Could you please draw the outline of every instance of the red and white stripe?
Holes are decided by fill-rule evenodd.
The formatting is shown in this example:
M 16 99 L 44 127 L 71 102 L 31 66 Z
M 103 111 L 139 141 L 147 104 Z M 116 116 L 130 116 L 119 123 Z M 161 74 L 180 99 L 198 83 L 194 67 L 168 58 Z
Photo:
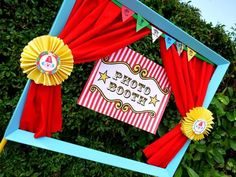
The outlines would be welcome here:
M 156 132 L 169 99 L 170 94 L 165 95 L 161 101 L 160 99 L 160 106 L 158 109 L 154 118 L 150 117 L 149 113 L 145 112 L 146 113 L 135 113 L 130 109 L 126 112 L 124 112 L 115 108 L 115 103 L 106 101 L 100 94 L 97 90 L 93 93 L 89 90 L 94 80 L 102 60 L 98 61 L 93 70 L 79 99 L 78 100 L 78 104 L 98 112 L 127 123 L 141 129 L 151 133 L 156 134 Z M 110 56 L 109 61 L 112 62 L 119 61 L 123 61 L 129 64 L 132 69 L 136 64 L 140 65 L 142 69 L 147 69 L 148 73 L 147 77 L 151 77 L 157 80 L 159 84 L 162 89 L 166 88 L 170 89 L 170 85 L 167 77 L 165 72 L 163 68 L 157 64 L 143 56 L 127 47 L 126 47 L 114 53 Z

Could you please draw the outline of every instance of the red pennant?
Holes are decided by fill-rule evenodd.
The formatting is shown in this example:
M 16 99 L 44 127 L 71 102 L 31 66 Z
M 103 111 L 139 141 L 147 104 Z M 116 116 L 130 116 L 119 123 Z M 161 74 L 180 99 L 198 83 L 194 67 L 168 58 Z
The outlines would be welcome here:
M 122 20 L 123 22 L 127 20 L 129 18 L 134 14 L 134 12 L 128 8 L 126 6 L 122 5 Z

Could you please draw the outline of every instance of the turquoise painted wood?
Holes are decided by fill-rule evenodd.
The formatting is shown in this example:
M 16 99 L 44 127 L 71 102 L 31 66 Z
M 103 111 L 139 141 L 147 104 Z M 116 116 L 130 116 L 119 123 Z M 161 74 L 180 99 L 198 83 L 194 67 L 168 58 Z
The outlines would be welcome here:
M 19 128 L 20 119 L 22 114 L 25 102 L 29 87 L 30 83 L 30 80 L 28 80 L 18 103 L 15 109 L 12 117 L 9 123 L 5 132 L 4 137 L 5 137 L 13 132 Z
M 35 139 L 32 133 L 26 131 L 20 130 L 18 130 L 13 133 L 7 136 L 6 139 L 17 142 L 22 143 L 49 150 L 77 157 L 88 160 L 90 160 L 102 163 L 109 165 L 118 167 L 134 171 L 151 175 L 155 175 L 162 174 L 163 177 L 168 177 L 168 173 L 166 169 L 164 169 L 143 163 L 118 156 L 99 151 L 66 142 L 59 140 L 46 137 Z
M 145 5 L 139 1 L 137 0 L 131 0 L 133 1 L 127 0 L 117 0 L 117 1 L 131 9 L 135 12 L 139 14 L 147 20 L 158 28 L 174 38 L 179 41 L 191 48 L 198 53 L 202 55 L 213 62 L 214 63 L 218 65 L 220 65 L 228 63 L 228 61 L 218 54 L 188 34 L 178 27 Z
M 209 84 L 208 87 L 205 99 L 204 100 L 203 106 L 207 108 L 209 105 L 215 94 L 215 91 L 216 93 L 218 86 L 219 88 L 220 83 L 222 80 L 229 66 L 229 63 L 225 63 L 227 64 L 218 65 L 214 72 Z
M 17 142 L 41 148 L 77 157 L 102 163 L 113 166 L 135 171 L 146 174 L 162 177 L 168 177 L 173 176 L 179 164 L 191 141 L 188 141 L 182 148 L 176 156 L 165 169 L 157 167 L 136 161 L 110 154 L 88 148 L 51 138 L 45 137 L 37 139 L 34 138 L 32 133 L 18 129 L 21 116 L 28 90 L 30 82 L 29 80 L 26 85 L 8 126 L 5 133 L 4 137 L 8 140 Z M 137 0 L 117 0 L 120 2 L 142 16 L 158 28 L 164 31 L 179 41 L 183 42 L 185 44 L 217 65 L 217 67 L 209 84 L 203 106 L 208 107 L 224 75 L 229 65 L 229 62 L 219 55 L 198 41 L 152 10 Z M 50 31 L 49 35 L 57 36 L 64 26 L 74 5 L 75 0 L 64 0 L 56 18 Z
M 59 34 L 65 25 L 72 9 L 76 1 L 77 0 L 64 0 L 53 24 L 49 33 L 50 35 L 55 36 L 59 35 Z

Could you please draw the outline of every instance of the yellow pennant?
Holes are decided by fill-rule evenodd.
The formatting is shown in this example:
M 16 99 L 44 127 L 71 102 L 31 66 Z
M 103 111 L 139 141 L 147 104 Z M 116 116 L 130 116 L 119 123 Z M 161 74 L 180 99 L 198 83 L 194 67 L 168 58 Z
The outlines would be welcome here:
M 189 61 L 195 56 L 196 52 L 190 48 L 188 46 L 187 48 L 187 53 L 188 61 Z

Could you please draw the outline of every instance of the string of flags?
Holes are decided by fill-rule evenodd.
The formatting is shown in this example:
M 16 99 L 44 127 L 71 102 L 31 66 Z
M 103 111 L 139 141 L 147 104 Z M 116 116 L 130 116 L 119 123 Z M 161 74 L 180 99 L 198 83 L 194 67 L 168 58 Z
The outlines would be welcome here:
M 127 7 L 123 5 L 121 6 L 122 14 L 122 20 L 123 22 L 127 21 L 130 17 L 134 16 L 137 20 L 136 28 L 136 32 L 137 32 L 146 27 L 151 27 L 152 39 L 153 44 L 160 36 L 163 36 L 165 39 L 166 48 L 169 49 L 174 43 L 176 46 L 176 48 L 179 56 L 180 56 L 185 48 L 187 48 L 187 55 L 188 61 L 192 61 L 191 60 L 197 53 L 192 49 L 186 46 L 182 43 L 178 41 L 166 34 L 165 34 L 157 28 L 151 25 L 150 24 L 149 22 L 140 15 L 138 14 L 136 15 L 132 10 Z

